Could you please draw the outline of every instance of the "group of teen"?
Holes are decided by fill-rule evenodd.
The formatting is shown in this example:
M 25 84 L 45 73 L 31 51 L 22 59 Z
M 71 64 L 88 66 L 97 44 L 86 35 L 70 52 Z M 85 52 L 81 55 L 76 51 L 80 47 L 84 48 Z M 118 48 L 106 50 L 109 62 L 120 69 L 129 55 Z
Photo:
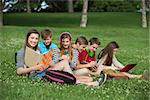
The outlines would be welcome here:
M 106 81 L 107 77 L 107 75 L 104 70 L 110 69 L 116 71 L 116 72 L 120 70 L 125 67 L 117 60 L 117 59 L 115 55 L 119 47 L 119 45 L 114 41 L 112 41 L 106 45 L 106 47 L 100 51 L 97 58 L 96 57 L 96 49 L 100 46 L 100 42 L 98 38 L 96 37 L 92 37 L 89 41 L 83 36 L 79 36 L 75 41 L 75 43 L 73 43 L 71 33 L 67 32 L 64 32 L 60 33 L 59 38 L 59 46 L 52 42 L 52 32 L 48 29 L 42 30 L 40 34 L 36 29 L 32 29 L 27 33 L 25 42 L 25 46 L 17 52 L 16 59 L 16 70 L 17 74 L 21 75 L 24 74 L 30 74 L 30 76 L 36 76 L 40 78 L 43 78 L 48 70 L 55 70 L 64 71 L 69 73 L 73 75 L 76 79 L 76 84 L 84 84 L 90 86 L 97 86 L 101 85 Z M 25 55 L 25 51 L 26 47 L 28 47 L 32 49 L 38 53 L 43 54 L 51 50 L 53 50 L 52 55 L 52 59 L 49 63 L 49 68 L 46 70 L 43 69 L 44 64 L 38 64 L 34 66 L 30 67 L 26 66 L 25 62 L 24 61 Z M 147 77 L 146 75 L 147 71 L 144 71 L 144 73 L 139 75 L 136 75 L 130 74 L 126 72 L 119 72 L 124 75 L 125 75 L 129 78 L 143 78 Z M 92 78 L 94 77 L 92 76 L 99 76 L 96 80 Z M 39 71 L 44 70 L 42 73 L 35 73 Z M 39 41 L 40 37 L 41 35 L 42 41 Z

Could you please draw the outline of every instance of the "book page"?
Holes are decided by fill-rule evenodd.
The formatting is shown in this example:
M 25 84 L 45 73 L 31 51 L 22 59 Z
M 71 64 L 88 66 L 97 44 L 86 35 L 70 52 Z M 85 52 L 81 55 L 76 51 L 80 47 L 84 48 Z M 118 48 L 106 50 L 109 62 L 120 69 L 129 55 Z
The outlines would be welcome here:
M 43 64 L 44 66 L 43 65 L 44 69 L 49 67 L 49 63 L 52 59 L 52 50 L 51 50 L 48 52 L 44 54 L 40 54 L 28 47 L 26 47 L 25 56 L 25 64 L 29 67 L 35 66 L 35 65 L 39 64 Z
M 37 52 L 28 47 L 26 47 L 25 53 L 25 57 L 24 61 L 25 59 L 25 64 L 29 67 L 30 67 L 37 65 L 40 61 L 41 63 L 42 57 L 42 55 L 37 53 Z

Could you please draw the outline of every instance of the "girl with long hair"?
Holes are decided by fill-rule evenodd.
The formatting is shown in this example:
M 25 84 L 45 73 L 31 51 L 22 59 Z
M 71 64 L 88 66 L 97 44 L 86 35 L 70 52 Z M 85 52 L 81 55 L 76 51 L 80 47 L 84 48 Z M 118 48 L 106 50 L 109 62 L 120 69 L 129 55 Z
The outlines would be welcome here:
M 124 68 L 124 65 L 119 62 L 116 57 L 116 54 L 119 48 L 119 46 L 117 42 L 113 41 L 109 42 L 111 43 L 108 43 L 106 47 L 100 51 L 99 55 L 98 56 L 99 61 L 97 65 L 98 67 L 97 72 L 101 72 L 101 71 L 109 69 L 114 70 L 120 73 L 121 74 L 122 74 L 128 77 L 129 78 L 144 78 L 142 77 L 146 78 L 147 76 L 147 71 L 145 70 L 143 74 L 138 75 L 130 74 L 126 72 L 120 72 L 118 71 Z
M 77 44 L 76 46 L 74 45 L 75 48 L 72 48 L 72 37 L 70 33 L 68 32 L 62 32 L 60 35 L 60 49 L 58 57 L 54 56 L 59 60 L 56 61 L 67 60 L 73 72 L 76 70 L 76 67 L 78 63 L 78 53 L 79 55 L 77 48 L 78 48 Z M 89 85 L 87 86 L 97 86 L 101 85 L 101 82 L 97 81 L 93 81 L 92 77 L 81 75 L 77 75 L 74 73 L 73 73 L 77 80 L 77 83 Z M 83 48 L 85 47 L 84 45 Z

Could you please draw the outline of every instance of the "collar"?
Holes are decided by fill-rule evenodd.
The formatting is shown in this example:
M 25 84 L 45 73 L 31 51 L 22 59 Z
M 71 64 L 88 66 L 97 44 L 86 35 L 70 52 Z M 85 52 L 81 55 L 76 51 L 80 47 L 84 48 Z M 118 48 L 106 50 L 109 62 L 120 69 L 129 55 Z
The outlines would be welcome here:
M 68 50 L 64 50 L 64 55 L 68 55 Z
M 44 44 L 45 46 L 49 51 L 51 43 L 49 45 L 45 45 L 45 42 Z
M 92 52 L 88 49 L 90 48 L 86 48 L 86 50 L 90 57 L 92 57 L 94 54 L 94 52 Z

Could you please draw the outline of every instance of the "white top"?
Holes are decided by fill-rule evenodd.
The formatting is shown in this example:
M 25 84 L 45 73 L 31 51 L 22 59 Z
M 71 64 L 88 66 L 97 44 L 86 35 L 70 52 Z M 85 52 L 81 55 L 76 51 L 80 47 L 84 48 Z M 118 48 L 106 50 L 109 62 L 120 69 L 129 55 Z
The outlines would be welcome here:
M 113 55 L 112 62 L 111 66 L 106 66 L 102 64 L 105 62 L 107 55 L 106 55 L 100 59 L 97 64 L 99 72 L 100 71 L 101 71 L 106 68 L 111 68 L 112 65 L 113 69 L 118 69 L 119 70 L 123 68 L 125 66 L 121 64 L 117 59 L 115 55 Z

